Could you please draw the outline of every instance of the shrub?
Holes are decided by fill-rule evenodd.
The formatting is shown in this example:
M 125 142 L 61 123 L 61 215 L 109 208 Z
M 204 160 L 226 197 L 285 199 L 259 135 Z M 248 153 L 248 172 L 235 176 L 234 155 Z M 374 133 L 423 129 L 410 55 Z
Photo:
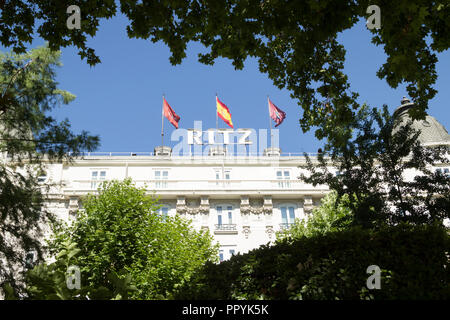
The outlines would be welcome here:
M 236 255 L 229 260 L 218 264 L 208 263 L 193 279 L 180 289 L 175 297 L 179 299 L 300 299 L 311 300 L 324 299 L 328 300 L 343 299 L 448 299 L 450 295 L 450 268 L 449 263 L 450 241 L 448 230 L 439 225 L 425 226 L 402 225 L 386 227 L 378 231 L 357 228 L 297 239 L 291 242 L 284 241 L 272 246 L 266 245 L 242 255 Z M 381 269 L 381 290 L 368 290 L 366 286 L 367 278 L 371 275 L 366 272 L 369 265 L 378 265 Z

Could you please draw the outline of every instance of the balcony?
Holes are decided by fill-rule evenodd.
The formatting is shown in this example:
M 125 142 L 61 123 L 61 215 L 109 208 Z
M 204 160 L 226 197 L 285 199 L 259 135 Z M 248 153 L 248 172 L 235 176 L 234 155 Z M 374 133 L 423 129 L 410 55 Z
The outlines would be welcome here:
M 236 226 L 236 224 L 215 224 L 215 228 L 214 233 L 217 234 L 237 234 L 238 232 Z
M 222 190 L 250 191 L 260 190 L 275 191 L 279 190 L 288 191 L 296 191 L 311 190 L 313 187 L 306 184 L 302 181 L 298 179 L 287 180 L 265 179 L 235 179 L 231 180 L 225 179 L 216 180 L 198 179 L 193 180 L 189 179 L 152 179 L 144 180 L 131 176 L 137 187 L 145 187 L 149 190 L 160 190 L 165 192 L 190 191 L 195 190 L 199 191 L 203 190 L 207 191 Z M 94 191 L 101 181 L 97 180 L 81 180 L 75 179 L 70 181 L 70 183 L 66 188 L 67 191 Z M 324 191 L 329 189 L 325 186 L 313 189 L 317 191 Z M 123 179 L 123 177 L 109 177 L 109 179 Z

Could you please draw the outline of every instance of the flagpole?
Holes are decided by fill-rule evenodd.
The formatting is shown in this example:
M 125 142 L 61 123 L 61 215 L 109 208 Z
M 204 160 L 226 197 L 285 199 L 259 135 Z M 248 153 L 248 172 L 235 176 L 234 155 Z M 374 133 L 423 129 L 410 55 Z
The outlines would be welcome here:
M 162 122 L 161 137 L 161 141 L 162 141 L 161 145 L 163 148 L 164 144 L 163 142 L 164 134 L 164 100 L 165 96 L 163 92 L 163 98 L 162 111 L 161 118 Z
M 270 133 L 270 146 L 271 148 L 273 143 L 272 140 L 272 124 L 271 120 L 272 120 L 270 116 L 270 110 L 269 95 L 267 95 L 268 105 L 269 113 L 269 117 Z
M 216 130 L 218 133 L 218 119 L 217 104 L 217 92 L 216 94 Z

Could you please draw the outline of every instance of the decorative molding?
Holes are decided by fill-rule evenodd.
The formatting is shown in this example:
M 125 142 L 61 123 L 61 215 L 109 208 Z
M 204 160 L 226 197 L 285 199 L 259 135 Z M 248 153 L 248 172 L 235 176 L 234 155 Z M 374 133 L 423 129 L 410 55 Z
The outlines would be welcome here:
M 273 234 L 275 233 L 274 230 L 273 226 L 269 225 L 267 226 L 266 227 L 266 232 L 268 235 L 269 239 L 272 239 Z
M 272 214 L 273 209 L 272 196 L 264 196 L 263 211 L 266 214 Z
M 271 214 L 273 209 L 272 200 L 271 196 L 264 196 L 264 199 L 252 199 L 251 201 L 247 195 L 241 197 L 240 210 L 241 214 Z
M 210 210 L 209 197 L 207 196 L 201 196 L 200 205 L 198 209 L 198 211 L 199 213 L 208 214 Z
M 305 196 L 303 202 L 303 209 L 305 214 L 310 214 L 312 211 L 314 207 L 313 200 L 312 201 L 312 196 Z
M 69 198 L 69 207 L 68 205 L 69 210 L 69 214 L 73 216 L 75 216 L 77 212 L 79 209 L 79 197 L 73 196 Z
M 249 197 L 246 195 L 242 196 L 241 197 L 240 210 L 241 214 L 249 214 L 251 212 L 251 208 L 249 204 Z
M 185 196 L 178 196 L 176 206 L 176 212 L 179 214 L 196 214 L 200 213 L 204 214 L 208 214 L 210 209 L 209 200 L 208 196 L 202 196 L 200 200 L 200 204 L 198 200 L 191 200 L 187 202 Z
M 243 225 L 243 233 L 246 239 L 248 239 L 250 232 L 251 234 L 250 227 L 249 225 L 245 225 L 244 227 Z

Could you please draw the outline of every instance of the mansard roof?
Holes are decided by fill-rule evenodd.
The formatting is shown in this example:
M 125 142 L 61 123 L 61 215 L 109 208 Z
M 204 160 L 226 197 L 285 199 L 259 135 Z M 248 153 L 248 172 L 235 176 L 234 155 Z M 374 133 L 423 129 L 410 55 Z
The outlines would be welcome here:
M 418 139 L 421 144 L 425 146 L 450 145 L 450 136 L 444 126 L 435 118 L 429 115 L 427 115 L 424 120 L 414 120 L 412 126 L 416 130 L 421 131 Z M 396 109 L 394 113 L 394 117 L 398 117 L 401 121 L 401 123 L 405 123 L 411 119 L 408 113 L 410 109 L 416 105 L 405 97 L 401 101 L 401 105 Z

